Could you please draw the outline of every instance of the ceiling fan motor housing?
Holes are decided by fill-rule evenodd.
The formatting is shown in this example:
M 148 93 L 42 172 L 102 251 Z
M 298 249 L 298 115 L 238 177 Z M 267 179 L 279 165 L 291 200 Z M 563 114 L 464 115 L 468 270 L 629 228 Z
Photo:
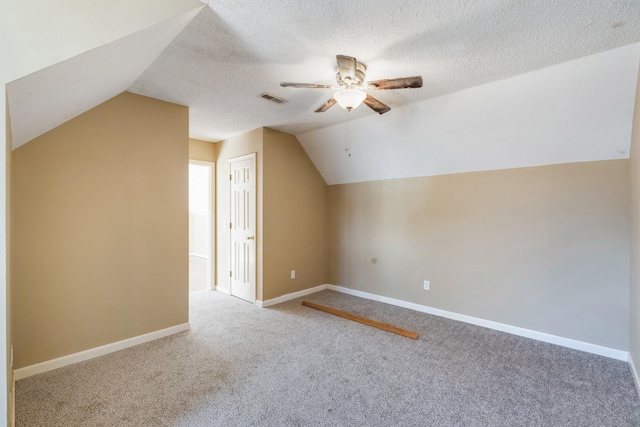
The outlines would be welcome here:
M 337 73 L 336 78 L 339 85 L 348 88 L 354 88 L 362 85 L 365 80 L 366 70 L 366 66 L 360 62 L 356 62 L 356 66 L 354 75 L 353 79 L 351 76 L 342 76 L 340 72 Z

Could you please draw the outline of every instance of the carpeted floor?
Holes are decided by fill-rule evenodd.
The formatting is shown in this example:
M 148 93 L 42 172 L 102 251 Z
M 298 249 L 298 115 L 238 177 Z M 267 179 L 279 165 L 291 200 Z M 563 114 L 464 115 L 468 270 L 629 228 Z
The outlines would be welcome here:
M 640 401 L 626 363 L 329 291 L 302 298 L 420 333 L 420 339 L 416 341 L 301 306 L 300 299 L 263 309 L 219 293 L 208 291 L 191 294 L 192 330 L 166 338 L 17 382 L 17 426 L 451 426 L 640 426 Z

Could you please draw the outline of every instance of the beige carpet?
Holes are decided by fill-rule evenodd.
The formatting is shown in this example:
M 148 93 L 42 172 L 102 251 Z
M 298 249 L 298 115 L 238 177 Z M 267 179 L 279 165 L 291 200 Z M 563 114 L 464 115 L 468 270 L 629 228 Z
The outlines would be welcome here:
M 312 294 L 304 299 L 420 333 L 420 339 L 413 340 L 301 306 L 301 298 L 265 309 L 219 293 L 206 291 L 190 294 L 192 330 L 17 382 L 17 426 L 459 426 L 640 426 L 640 402 L 627 363 L 329 291 Z

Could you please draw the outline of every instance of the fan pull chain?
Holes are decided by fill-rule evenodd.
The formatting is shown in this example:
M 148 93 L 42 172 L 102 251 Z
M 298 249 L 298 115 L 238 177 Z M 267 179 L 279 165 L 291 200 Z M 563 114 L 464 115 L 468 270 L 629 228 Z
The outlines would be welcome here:
M 346 124 L 346 134 L 345 151 L 348 155 L 348 157 L 351 157 L 350 148 L 349 149 L 350 141 L 350 124 L 348 121 Z

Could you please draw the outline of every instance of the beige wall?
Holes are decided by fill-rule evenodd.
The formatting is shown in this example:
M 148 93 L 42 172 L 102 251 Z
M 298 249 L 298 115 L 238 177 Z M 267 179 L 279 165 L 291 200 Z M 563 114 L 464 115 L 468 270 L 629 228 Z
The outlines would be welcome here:
M 264 129 L 264 163 L 263 178 L 264 200 L 264 300 L 328 283 L 328 236 L 327 185 L 305 152 L 295 136 L 268 129 Z M 290 279 L 290 270 L 296 270 L 296 279 Z
M 230 262 L 229 258 L 230 234 L 228 226 L 230 213 L 230 193 L 229 178 L 230 174 L 229 159 L 256 152 L 256 175 L 257 179 L 256 186 L 257 193 L 256 214 L 256 249 L 257 299 L 262 299 L 262 263 L 263 251 L 262 247 L 263 237 L 263 199 L 262 182 L 263 160 L 263 129 L 260 128 L 216 144 L 217 157 L 216 166 L 216 229 L 217 288 L 229 291 L 230 286 L 229 269 Z
M 630 239 L 631 243 L 630 254 L 630 261 L 631 265 L 630 274 L 630 282 L 631 286 L 630 295 L 630 325 L 631 329 L 630 334 L 630 355 L 636 368 L 640 370 L 640 76 L 639 74 L 636 96 L 632 135 L 630 157 L 631 169 L 630 210 L 631 222 Z
M 210 162 L 216 162 L 216 143 L 209 142 L 190 138 L 189 141 L 189 159 Z
M 188 216 L 187 212 L 188 108 L 125 92 L 19 148 L 13 152 L 11 211 L 13 217 L 12 260 L 12 313 L 16 369 L 22 367 L 187 322 L 188 318 Z
M 629 204 L 629 161 L 618 160 L 463 174 L 370 182 L 329 187 L 330 225 L 330 282 L 334 284 L 516 326 L 623 350 L 629 349 Z M 431 291 L 423 291 L 423 280 L 431 280 Z
M 217 287 L 229 290 L 229 258 L 230 234 L 228 229 L 229 217 L 229 159 L 256 152 L 257 202 L 257 233 L 256 237 L 257 257 L 257 300 L 262 301 L 326 283 L 328 278 L 328 237 L 327 186 L 294 136 L 264 128 L 260 128 L 217 144 L 217 260 L 218 266 Z M 290 272 L 296 269 L 296 279 L 290 280 Z

